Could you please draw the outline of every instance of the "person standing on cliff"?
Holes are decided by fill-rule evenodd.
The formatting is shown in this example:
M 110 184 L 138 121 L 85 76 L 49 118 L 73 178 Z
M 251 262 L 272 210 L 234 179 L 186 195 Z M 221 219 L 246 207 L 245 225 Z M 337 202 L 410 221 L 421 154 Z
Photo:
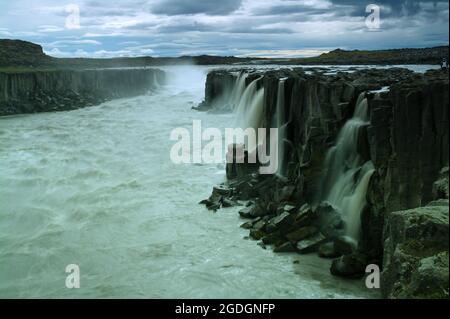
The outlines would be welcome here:
M 448 67 L 448 63 L 446 59 L 447 58 L 443 58 L 441 62 L 441 70 L 446 71 L 447 71 L 449 66 Z

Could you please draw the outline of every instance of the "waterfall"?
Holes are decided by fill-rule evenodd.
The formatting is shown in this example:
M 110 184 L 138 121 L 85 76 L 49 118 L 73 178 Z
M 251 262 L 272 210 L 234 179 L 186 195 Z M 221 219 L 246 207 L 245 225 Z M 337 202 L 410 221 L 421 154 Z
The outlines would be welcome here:
M 153 87 L 157 89 L 158 88 L 160 87 L 160 84 L 158 80 L 157 73 L 158 72 L 153 72 Z
M 346 225 L 346 234 L 356 240 L 358 240 L 360 228 L 360 215 L 366 204 L 366 195 L 369 182 L 374 171 L 374 167 L 371 161 L 365 162 L 362 157 L 358 154 L 358 141 L 359 131 L 369 123 L 368 112 L 368 103 L 363 92 L 358 98 L 354 114 L 352 119 L 348 120 L 339 133 L 335 146 L 328 151 L 325 161 L 325 165 L 327 172 L 322 187 L 322 197 L 341 212 L 344 221 Z
M 263 120 L 264 92 L 263 88 L 258 89 L 257 87 L 258 81 L 261 77 L 254 79 L 246 88 L 245 85 L 247 74 L 241 73 L 237 79 L 230 98 L 234 106 L 233 108 L 236 116 L 236 122 L 235 126 L 242 129 L 253 128 L 257 133 L 262 124 Z M 247 141 L 243 141 L 247 150 L 250 152 L 254 151 L 257 147 L 257 145 L 250 145 Z M 256 135 L 256 144 L 259 138 Z
M 285 175 L 285 165 L 284 161 L 285 149 L 286 129 L 287 123 L 286 124 L 285 105 L 285 77 L 278 82 L 277 101 L 276 105 L 275 116 L 273 117 L 272 126 L 278 128 L 278 164 L 277 175 L 281 177 Z
M 239 104 L 241 97 L 242 97 L 245 90 L 246 79 L 248 75 L 248 74 L 244 72 L 240 72 L 237 76 L 237 78 L 230 95 L 230 104 L 234 112 L 237 108 Z
M 262 120 L 263 103 L 264 93 L 264 89 L 262 88 L 258 90 L 257 86 L 259 78 L 257 78 L 250 83 L 243 91 L 242 95 L 235 100 L 238 101 L 235 111 L 237 117 L 236 119 L 237 121 L 236 126 L 244 129 L 248 128 L 252 128 L 256 129 L 259 128 Z M 239 86 L 239 83 L 236 84 Z M 245 84 L 245 78 L 244 81 Z

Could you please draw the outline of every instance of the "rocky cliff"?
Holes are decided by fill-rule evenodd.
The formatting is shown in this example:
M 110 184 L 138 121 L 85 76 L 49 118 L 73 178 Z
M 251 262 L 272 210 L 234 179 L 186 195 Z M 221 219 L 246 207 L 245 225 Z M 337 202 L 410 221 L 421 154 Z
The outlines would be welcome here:
M 247 205 L 239 212 L 242 217 L 250 220 L 242 225 L 249 229 L 251 238 L 261 241 L 261 245 L 272 245 L 275 252 L 294 251 L 301 253 L 318 252 L 322 257 L 334 258 L 330 270 L 335 275 L 349 277 L 364 277 L 367 264 L 375 264 L 383 268 L 382 291 L 386 297 L 448 297 L 448 263 L 442 262 L 448 254 L 448 205 L 434 205 L 429 203 L 440 198 L 448 197 L 448 180 L 443 179 L 441 170 L 448 165 L 448 73 L 433 70 L 421 75 L 404 69 L 375 70 L 329 73 L 320 70 L 299 68 L 292 70 L 263 71 L 251 70 L 214 71 L 208 75 L 204 102 L 199 106 L 199 110 L 213 110 L 219 107 L 241 112 L 242 104 L 250 104 L 248 97 L 263 91 L 263 99 L 259 113 L 259 127 L 278 127 L 283 133 L 280 156 L 284 171 L 275 175 L 258 175 L 257 165 L 227 163 L 228 183 L 215 188 L 211 197 L 203 202 L 210 209 L 242 204 Z M 399 259 L 397 248 L 413 239 L 418 253 L 410 254 L 408 266 Z M 435 263 L 447 270 L 446 280 L 441 272 L 428 278 L 416 273 Z M 401 275 L 398 271 L 399 264 L 410 269 L 407 275 Z M 238 93 L 247 99 L 245 103 L 235 97 Z M 359 230 L 349 234 L 349 228 Z M 245 118 L 245 111 L 237 115 Z M 440 230 L 435 235 L 431 229 Z
M 77 71 L 71 70 L 63 70 L 8 73 L 0 73 L 0 116 L 14 114 L 70 110 L 97 104 L 110 99 L 144 94 L 165 82 L 165 75 L 163 71 L 156 69 L 101 69 Z

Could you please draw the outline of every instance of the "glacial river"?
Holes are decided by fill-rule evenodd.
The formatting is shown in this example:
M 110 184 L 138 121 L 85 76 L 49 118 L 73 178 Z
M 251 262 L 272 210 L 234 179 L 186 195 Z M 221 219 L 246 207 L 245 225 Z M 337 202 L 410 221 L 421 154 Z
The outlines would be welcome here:
M 366 289 L 362 280 L 352 281 L 333 277 L 329 273 L 330 262 L 314 255 L 274 254 L 270 249 L 264 250 L 253 241 L 244 238 L 249 233 L 238 227 L 243 221 L 237 215 L 238 208 L 224 209 L 213 214 L 197 203 L 210 195 L 212 186 L 225 180 L 223 164 L 173 164 L 168 156 L 174 142 L 169 139 L 172 128 L 179 127 L 190 128 L 194 119 L 201 119 L 204 127 L 231 127 L 234 121 L 233 114 L 210 114 L 193 111 L 191 107 L 203 99 L 206 69 L 179 67 L 171 70 L 173 76 L 169 85 L 145 96 L 112 101 L 93 107 L 67 112 L 0 117 L 0 297 L 5 298 L 235 298 L 355 298 L 378 297 L 377 293 Z M 76 263 L 80 268 L 80 289 L 67 289 L 65 267 Z

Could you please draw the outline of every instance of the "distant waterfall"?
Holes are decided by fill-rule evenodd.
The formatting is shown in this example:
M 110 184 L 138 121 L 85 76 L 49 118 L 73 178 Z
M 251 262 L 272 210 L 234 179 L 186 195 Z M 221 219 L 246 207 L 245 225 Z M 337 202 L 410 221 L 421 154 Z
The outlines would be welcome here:
M 360 215 L 366 204 L 366 195 L 369 182 L 374 171 L 374 167 L 371 161 L 365 162 L 359 154 L 357 149 L 359 132 L 361 128 L 369 123 L 368 112 L 368 103 L 363 92 L 358 98 L 353 118 L 348 121 L 341 130 L 337 139 L 336 145 L 329 150 L 325 160 L 325 165 L 327 172 L 323 185 L 323 198 L 335 207 L 339 209 L 346 224 L 346 234 L 356 240 L 358 240 L 360 228 Z
M 153 74 L 153 88 L 158 89 L 156 88 L 160 88 L 161 85 L 160 84 L 158 80 L 157 74 L 155 71 Z

